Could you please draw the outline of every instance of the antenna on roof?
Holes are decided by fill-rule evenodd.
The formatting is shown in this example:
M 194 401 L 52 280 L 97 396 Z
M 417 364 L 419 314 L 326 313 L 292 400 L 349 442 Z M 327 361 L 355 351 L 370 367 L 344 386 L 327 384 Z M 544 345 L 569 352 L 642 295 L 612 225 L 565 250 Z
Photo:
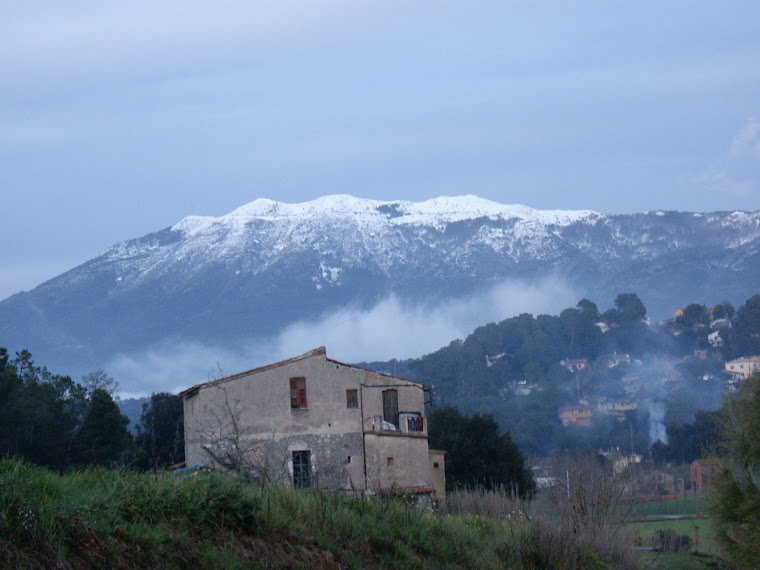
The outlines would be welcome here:
M 432 385 L 424 385 L 423 390 L 424 395 L 426 396 L 425 405 L 430 408 L 435 408 L 435 399 L 433 390 L 434 386 Z

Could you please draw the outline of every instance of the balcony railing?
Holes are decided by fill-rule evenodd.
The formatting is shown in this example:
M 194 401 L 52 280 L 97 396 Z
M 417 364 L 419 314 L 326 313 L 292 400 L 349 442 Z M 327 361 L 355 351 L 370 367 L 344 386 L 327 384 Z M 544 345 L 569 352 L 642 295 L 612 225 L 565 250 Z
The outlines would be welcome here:
M 381 432 L 390 434 L 419 435 L 426 435 L 426 422 L 424 417 L 419 413 L 409 413 L 403 412 L 398 415 L 398 425 L 385 421 L 381 415 L 372 416 L 371 421 L 371 430 L 375 432 Z

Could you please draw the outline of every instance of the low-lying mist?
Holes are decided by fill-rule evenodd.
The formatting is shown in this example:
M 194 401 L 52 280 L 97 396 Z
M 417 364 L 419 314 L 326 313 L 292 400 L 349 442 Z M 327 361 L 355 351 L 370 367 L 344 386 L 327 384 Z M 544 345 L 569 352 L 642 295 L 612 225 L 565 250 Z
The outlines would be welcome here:
M 501 320 L 521 313 L 556 314 L 577 302 L 578 294 L 566 280 L 558 276 L 529 282 L 517 280 L 502 281 L 485 292 L 445 301 L 436 305 L 414 304 L 392 295 L 367 310 L 350 306 L 323 316 L 319 320 L 297 322 L 288 326 L 274 339 L 231 339 L 229 345 L 219 346 L 191 342 L 165 343 L 147 351 L 119 355 L 108 364 L 107 371 L 121 382 L 121 398 L 144 396 L 157 391 L 176 392 L 194 384 L 235 373 L 297 355 L 319 346 L 327 346 L 329 357 L 348 362 L 382 360 L 417 357 L 446 345 L 456 338 L 463 338 L 479 325 Z

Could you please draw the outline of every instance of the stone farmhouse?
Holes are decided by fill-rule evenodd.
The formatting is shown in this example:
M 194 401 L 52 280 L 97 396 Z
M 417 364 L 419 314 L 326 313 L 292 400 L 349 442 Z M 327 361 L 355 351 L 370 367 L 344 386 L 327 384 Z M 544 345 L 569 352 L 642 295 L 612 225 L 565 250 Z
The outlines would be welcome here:
M 305 488 L 373 494 L 380 493 L 407 493 L 437 499 L 445 497 L 444 451 L 429 450 L 424 402 L 424 384 L 366 370 L 327 358 L 326 349 L 322 347 L 293 358 L 191 387 L 180 394 L 184 401 L 186 464 L 191 465 L 203 463 L 238 471 L 246 479 Z

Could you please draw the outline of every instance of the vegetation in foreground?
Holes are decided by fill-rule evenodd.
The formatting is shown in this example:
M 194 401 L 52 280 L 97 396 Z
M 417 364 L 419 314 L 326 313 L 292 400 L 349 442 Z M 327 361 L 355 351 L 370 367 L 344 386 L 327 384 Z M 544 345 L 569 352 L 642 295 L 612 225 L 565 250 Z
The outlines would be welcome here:
M 433 515 L 400 500 L 376 501 L 316 493 L 296 492 L 279 488 L 255 488 L 218 473 L 181 478 L 94 468 L 61 475 L 20 460 L 0 460 L 0 566 L 7 567 L 344 567 L 444 567 L 599 568 L 636 566 L 632 552 L 581 528 L 574 534 L 548 521 L 517 517 L 488 517 L 465 514 Z M 528 512 L 516 507 L 508 512 Z M 514 505 L 528 505 L 517 498 Z
M 724 440 L 721 459 L 722 469 L 713 483 L 715 488 L 712 511 L 717 521 L 717 537 L 733 561 L 742 567 L 753 568 L 760 567 L 760 473 L 760 373 L 756 373 L 742 384 L 738 393 L 722 409 Z

